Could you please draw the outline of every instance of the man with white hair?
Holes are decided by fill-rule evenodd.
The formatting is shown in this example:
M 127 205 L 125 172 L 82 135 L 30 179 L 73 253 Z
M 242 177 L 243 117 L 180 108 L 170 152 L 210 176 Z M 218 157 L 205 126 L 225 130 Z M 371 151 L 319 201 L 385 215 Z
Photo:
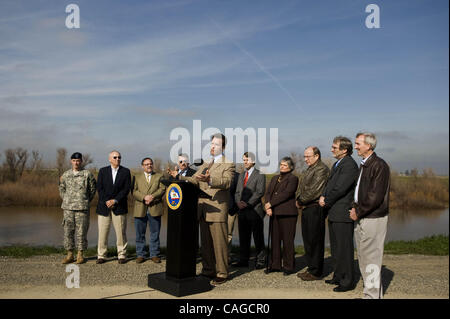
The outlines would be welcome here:
M 377 142 L 375 134 L 365 132 L 356 134 L 355 148 L 362 159 L 360 169 L 360 173 L 355 191 L 353 207 L 350 211 L 350 218 L 355 221 L 355 225 L 354 232 L 360 270 L 364 282 L 363 299 L 381 299 L 383 295 L 381 276 L 381 270 L 384 245 L 387 228 L 389 208 L 390 171 L 387 163 L 374 152 Z
M 98 215 L 98 253 L 97 264 L 104 264 L 106 257 L 109 231 L 112 222 L 116 235 L 117 241 L 116 241 L 119 265 L 126 263 L 127 240 L 126 231 L 128 207 L 127 198 L 131 185 L 131 177 L 130 170 L 120 165 L 121 161 L 121 154 L 117 151 L 112 151 L 109 155 L 109 159 L 110 165 L 100 169 L 98 175 L 97 189 L 99 196 L 98 203 L 96 211 Z

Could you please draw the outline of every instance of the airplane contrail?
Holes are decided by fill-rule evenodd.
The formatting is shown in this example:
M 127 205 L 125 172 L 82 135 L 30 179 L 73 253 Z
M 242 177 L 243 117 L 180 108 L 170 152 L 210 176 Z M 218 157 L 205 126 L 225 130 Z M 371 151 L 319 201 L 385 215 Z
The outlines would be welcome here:
M 268 76 L 271 80 L 275 82 L 280 89 L 287 95 L 294 104 L 296 107 L 300 109 L 300 107 L 297 103 L 294 98 L 290 93 L 273 74 L 266 69 L 252 54 L 245 49 L 235 40 L 228 35 L 212 18 L 208 17 L 210 20 L 223 35 L 227 38 L 238 48 L 256 64 L 260 70 Z

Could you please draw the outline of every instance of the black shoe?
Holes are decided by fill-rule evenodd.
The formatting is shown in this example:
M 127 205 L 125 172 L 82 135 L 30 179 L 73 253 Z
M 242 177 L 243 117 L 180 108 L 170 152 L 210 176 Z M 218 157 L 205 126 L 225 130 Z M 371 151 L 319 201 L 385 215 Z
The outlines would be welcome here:
M 295 273 L 295 271 L 293 270 L 283 270 L 283 274 L 284 276 L 288 276 Z
M 334 278 L 332 279 L 325 280 L 325 283 L 335 285 L 339 285 L 339 282 L 335 279 Z
M 239 261 L 232 264 L 233 267 L 248 267 L 249 265 L 249 263 L 247 262 L 241 261 Z
M 127 262 L 126 258 L 119 258 L 118 261 L 119 264 L 125 264 Z
M 266 267 L 265 264 L 261 263 L 256 263 L 255 268 L 256 269 L 262 269 Z
M 279 271 L 281 270 L 277 269 L 268 268 L 264 270 L 264 273 L 267 274 L 274 272 L 281 272 Z
M 347 286 L 347 287 L 339 285 L 340 286 L 338 286 L 334 288 L 333 289 L 334 292 L 344 292 L 349 291 L 354 289 L 354 287 L 352 286 Z
M 101 264 L 105 263 L 105 259 L 101 258 L 98 258 L 96 262 L 96 264 Z

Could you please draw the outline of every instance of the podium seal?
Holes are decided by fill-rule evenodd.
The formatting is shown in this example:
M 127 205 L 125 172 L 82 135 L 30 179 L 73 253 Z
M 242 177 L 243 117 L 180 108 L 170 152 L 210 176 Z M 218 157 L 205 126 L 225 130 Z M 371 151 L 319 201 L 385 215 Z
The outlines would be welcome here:
M 174 210 L 178 209 L 181 204 L 182 200 L 182 191 L 179 185 L 175 183 L 171 183 L 173 184 L 170 184 L 166 192 L 166 201 L 170 209 Z

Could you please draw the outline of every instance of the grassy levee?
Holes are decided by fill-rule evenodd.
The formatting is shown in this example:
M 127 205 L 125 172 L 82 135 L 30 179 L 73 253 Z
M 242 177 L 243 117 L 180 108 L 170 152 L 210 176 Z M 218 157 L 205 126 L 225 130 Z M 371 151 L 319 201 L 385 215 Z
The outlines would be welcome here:
M 385 248 L 384 253 L 393 255 L 408 254 L 443 256 L 449 256 L 449 235 L 436 235 L 432 236 L 413 241 L 393 241 L 385 243 Z M 58 254 L 62 255 L 66 253 L 63 247 L 43 246 L 35 246 L 18 245 L 14 246 L 6 246 L 0 247 L 0 256 L 4 256 L 18 258 L 26 258 L 34 256 Z M 97 247 L 91 247 L 85 253 L 85 257 L 95 257 L 97 254 Z M 108 247 L 107 257 L 117 256 L 117 251 L 115 247 Z M 136 252 L 135 246 L 128 246 L 127 252 L 129 257 L 135 256 Z M 296 253 L 300 255 L 304 254 L 304 246 L 296 246 Z M 231 250 L 231 254 L 238 255 L 239 251 L 239 246 L 233 246 Z M 166 251 L 166 247 L 161 247 L 161 254 L 165 255 Z M 254 247 L 252 247 L 252 252 L 254 252 Z M 329 248 L 325 250 L 329 253 Z
M 402 209 L 442 209 L 449 206 L 449 180 L 448 176 L 445 177 L 437 176 L 431 173 L 424 173 L 423 175 L 411 176 L 403 176 L 393 173 L 391 179 L 390 207 Z M 5 207 L 12 206 L 43 207 L 59 207 L 61 203 L 58 187 L 58 174 L 56 170 L 43 170 L 35 172 L 25 171 L 22 177 L 17 182 L 5 182 L 0 184 L 0 206 Z M 266 185 L 267 187 L 274 174 L 268 174 L 266 177 Z M 96 194 L 90 206 L 97 206 L 98 195 Z M 130 205 L 134 201 L 130 193 L 129 198 Z M 98 172 L 94 171 L 95 178 Z

